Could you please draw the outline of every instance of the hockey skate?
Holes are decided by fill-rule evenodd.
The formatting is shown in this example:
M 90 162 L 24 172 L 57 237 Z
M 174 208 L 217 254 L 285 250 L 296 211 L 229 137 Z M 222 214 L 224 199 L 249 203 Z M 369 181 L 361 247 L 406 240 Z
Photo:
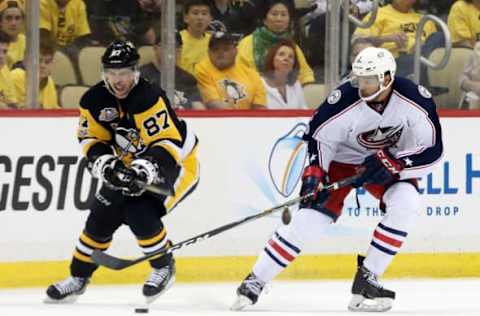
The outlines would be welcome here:
M 159 269 L 153 269 L 149 277 L 145 282 L 143 288 L 143 295 L 145 296 L 147 304 L 151 303 L 171 287 L 175 281 L 175 276 L 176 270 L 175 265 L 175 261 L 172 257 L 172 261 L 167 265 Z
M 384 312 L 391 309 L 395 298 L 395 292 L 384 288 L 378 281 L 376 275 L 363 266 L 363 260 L 366 258 L 362 256 L 358 256 L 357 261 L 358 265 L 357 272 L 354 279 L 351 291 L 353 295 L 347 309 L 356 312 Z
M 233 305 L 232 304 L 231 310 L 238 311 L 244 309 L 246 306 L 255 304 L 265 285 L 265 283 L 256 277 L 252 272 L 246 277 L 242 283 L 237 289 L 237 298 Z
M 64 280 L 49 286 L 46 291 L 47 297 L 44 301 L 46 303 L 53 303 L 51 304 L 60 303 L 73 303 L 77 300 L 80 295 L 84 293 L 89 282 L 90 278 L 75 277 L 71 276 Z

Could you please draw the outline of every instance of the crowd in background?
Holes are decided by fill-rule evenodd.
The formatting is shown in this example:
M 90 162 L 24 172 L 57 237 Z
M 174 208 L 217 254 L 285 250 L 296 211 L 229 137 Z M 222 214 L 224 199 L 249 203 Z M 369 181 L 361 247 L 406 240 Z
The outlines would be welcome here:
M 174 107 L 181 109 L 302 109 L 318 106 L 323 100 L 308 102 L 305 94 L 310 84 L 321 85 L 324 81 L 327 0 L 185 0 L 177 1 L 176 66 Z M 40 0 L 39 104 L 44 109 L 72 108 L 77 105 L 60 97 L 71 87 L 89 86 L 100 80 L 100 61 L 83 66 L 82 61 L 87 52 L 102 51 L 104 47 L 117 38 L 131 40 L 140 50 L 141 57 L 140 73 L 152 83 L 160 85 L 163 49 L 161 39 L 161 0 Z M 480 0 L 444 0 L 440 1 L 414 0 L 382 1 L 373 25 L 365 29 L 350 27 L 350 62 L 366 46 L 380 46 L 390 50 L 397 60 L 399 76 L 412 77 L 416 29 L 423 14 L 433 14 L 443 19 L 448 26 L 454 50 L 467 51 L 468 57 L 460 61 L 462 67 L 448 74 L 458 86 L 460 93 L 456 104 L 439 104 L 439 106 L 475 109 L 480 107 L 480 47 L 477 43 L 480 38 Z M 25 4 L 23 0 L 0 0 L 0 109 L 25 109 L 26 80 L 25 61 L 26 38 L 25 33 Z M 428 58 L 445 47 L 445 38 L 434 23 L 428 22 L 421 37 L 422 55 Z M 372 9 L 372 0 L 350 0 L 350 13 L 359 19 L 368 20 Z M 437 84 L 426 67 L 422 67 L 420 82 L 437 95 L 448 93 L 452 86 L 442 87 Z M 67 77 L 65 64 L 71 65 L 72 75 Z M 86 72 L 95 75 L 93 80 L 87 80 Z

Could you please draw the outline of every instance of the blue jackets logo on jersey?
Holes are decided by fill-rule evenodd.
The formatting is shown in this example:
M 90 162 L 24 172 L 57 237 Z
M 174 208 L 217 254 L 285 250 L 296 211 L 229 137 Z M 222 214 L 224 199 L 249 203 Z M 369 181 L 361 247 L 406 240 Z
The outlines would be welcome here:
M 360 145 L 368 149 L 373 149 L 377 150 L 393 146 L 397 143 L 401 136 L 403 131 L 403 125 L 399 125 L 394 127 L 391 126 L 387 127 L 377 127 L 376 129 L 372 130 L 362 133 L 357 136 L 357 140 Z

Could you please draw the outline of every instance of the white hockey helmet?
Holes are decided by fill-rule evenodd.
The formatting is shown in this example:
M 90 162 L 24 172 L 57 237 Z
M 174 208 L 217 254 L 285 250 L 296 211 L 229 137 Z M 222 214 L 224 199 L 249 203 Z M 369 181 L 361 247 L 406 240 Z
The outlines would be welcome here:
M 355 82 L 360 77 L 377 77 L 379 84 L 379 90 L 371 96 L 366 97 L 362 96 L 360 90 L 359 92 L 362 99 L 366 101 L 370 101 L 376 98 L 381 93 L 390 87 L 394 80 L 397 65 L 393 56 L 388 50 L 383 48 L 371 47 L 367 47 L 358 54 L 352 65 L 352 75 L 353 73 L 352 83 L 355 84 Z M 384 79 L 387 72 L 390 76 L 391 80 L 387 86 L 384 86 Z

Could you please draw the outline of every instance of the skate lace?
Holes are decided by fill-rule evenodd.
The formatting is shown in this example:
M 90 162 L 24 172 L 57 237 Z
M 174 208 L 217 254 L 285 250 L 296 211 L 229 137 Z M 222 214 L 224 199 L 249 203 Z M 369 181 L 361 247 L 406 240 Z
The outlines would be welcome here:
M 157 286 L 167 278 L 169 278 L 168 277 L 170 273 L 169 268 L 168 266 L 160 269 L 154 269 L 151 273 L 146 283 L 152 284 L 156 286 Z
M 82 278 L 74 277 L 70 277 L 66 279 L 57 283 L 55 286 L 61 294 L 71 293 L 79 290 L 83 287 L 84 279 Z
M 375 287 L 379 289 L 383 289 L 383 285 L 380 284 L 376 275 L 372 272 L 365 269 L 364 273 L 366 281 Z
M 248 289 L 257 295 L 259 295 L 264 287 L 265 285 L 266 284 L 254 276 L 250 276 L 249 278 L 245 279 L 244 283 L 247 288 Z

